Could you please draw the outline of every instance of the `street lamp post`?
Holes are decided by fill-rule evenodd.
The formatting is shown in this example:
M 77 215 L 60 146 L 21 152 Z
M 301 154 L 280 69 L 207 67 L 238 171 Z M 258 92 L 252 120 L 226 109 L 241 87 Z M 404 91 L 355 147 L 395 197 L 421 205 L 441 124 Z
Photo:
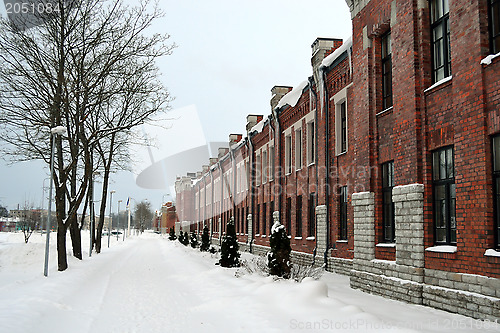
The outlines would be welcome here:
M 130 205 L 130 198 L 131 200 L 130 196 L 127 201 L 128 217 L 128 222 L 127 237 L 130 237 L 130 224 L 131 220 Z
M 50 171 L 50 175 L 51 179 L 49 189 L 48 212 L 47 222 L 46 227 L 46 242 L 45 251 L 44 272 L 44 276 L 47 277 L 48 275 L 49 246 L 50 242 L 51 213 L 52 193 L 53 184 L 54 162 L 54 150 L 55 142 L 57 135 L 64 135 L 66 132 L 66 128 L 63 126 L 58 126 L 51 129 L 51 138 L 52 136 L 51 144 L 51 148 Z
M 110 206 L 109 217 L 108 234 L 108 249 L 110 245 L 110 239 L 112 224 L 112 215 L 111 217 L 112 211 L 112 194 L 116 192 L 115 190 L 111 190 L 110 193 Z
M 51 178 L 45 178 L 43 181 L 42 190 L 42 194 L 41 205 L 42 209 L 41 216 L 41 221 L 43 222 L 43 211 L 44 203 L 45 191 L 47 188 L 47 186 L 45 186 L 45 181 L 47 180 L 51 180 Z M 40 226 L 40 234 L 43 235 L 43 223 L 42 226 Z M 47 219 L 45 219 L 45 222 L 47 222 Z
M 117 242 L 119 238 L 118 232 L 120 225 L 120 204 L 122 201 L 123 200 L 118 200 L 118 210 L 117 215 L 118 213 L 117 229 Z

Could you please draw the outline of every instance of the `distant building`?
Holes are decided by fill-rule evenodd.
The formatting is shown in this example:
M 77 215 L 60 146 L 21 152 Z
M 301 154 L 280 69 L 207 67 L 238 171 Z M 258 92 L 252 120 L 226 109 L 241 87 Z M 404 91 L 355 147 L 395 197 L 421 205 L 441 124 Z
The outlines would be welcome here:
M 175 224 L 178 220 L 176 209 L 172 202 L 168 202 L 162 205 L 161 212 L 155 217 L 156 229 L 163 234 L 169 232 L 170 228 L 175 228 Z

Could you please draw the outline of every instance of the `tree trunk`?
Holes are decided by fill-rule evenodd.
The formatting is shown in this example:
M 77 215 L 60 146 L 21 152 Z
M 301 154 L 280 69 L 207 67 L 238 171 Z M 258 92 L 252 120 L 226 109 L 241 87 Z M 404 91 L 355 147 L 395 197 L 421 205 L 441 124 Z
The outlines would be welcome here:
M 81 260 L 82 260 L 82 253 L 81 234 L 80 229 L 78 225 L 77 216 L 75 216 L 71 218 L 70 227 L 70 234 L 72 242 L 72 244 L 73 256 Z
M 67 269 L 68 267 L 66 253 L 66 228 L 63 226 L 59 226 L 57 232 L 57 242 L 58 264 L 58 271 L 63 271 Z
M 102 244 L 101 239 L 102 241 L 102 232 L 104 224 L 106 206 L 107 198 L 108 187 L 109 181 L 109 177 L 110 173 L 109 168 L 106 168 L 104 173 L 103 180 L 103 184 L 101 202 L 100 207 L 99 218 L 99 222 L 97 227 L 96 246 L 96 252 L 100 254 Z

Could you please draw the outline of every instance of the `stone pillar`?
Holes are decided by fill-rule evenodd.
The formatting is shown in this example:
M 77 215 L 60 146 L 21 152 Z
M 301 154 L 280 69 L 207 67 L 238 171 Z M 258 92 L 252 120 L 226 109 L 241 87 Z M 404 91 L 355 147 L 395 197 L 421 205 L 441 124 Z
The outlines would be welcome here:
M 374 205 L 374 192 L 361 192 L 352 194 L 352 204 L 354 212 L 354 264 L 356 267 L 356 261 L 369 261 L 375 258 L 375 228 Z
M 219 216 L 218 220 L 218 224 L 219 226 L 218 230 L 219 230 L 218 234 L 219 242 L 222 238 L 222 220 Z
M 247 217 L 248 228 L 247 233 L 248 231 L 247 243 L 249 244 L 251 243 L 253 239 L 253 235 L 252 214 L 248 214 Z
M 320 205 L 315 208 L 316 218 L 316 242 L 317 248 L 316 257 L 322 257 L 327 249 L 327 238 L 328 232 L 327 227 L 328 229 L 327 216 L 327 205 Z
M 424 184 L 411 184 L 410 185 L 398 186 L 393 188 L 392 196 L 395 207 L 395 227 L 396 249 L 396 263 L 400 265 L 410 266 L 418 268 L 424 268 L 424 202 Z

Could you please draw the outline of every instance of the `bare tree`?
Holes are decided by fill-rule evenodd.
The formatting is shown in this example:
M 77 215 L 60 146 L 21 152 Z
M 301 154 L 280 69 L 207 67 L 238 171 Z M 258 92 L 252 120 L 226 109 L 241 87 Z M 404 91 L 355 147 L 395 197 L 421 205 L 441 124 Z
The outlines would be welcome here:
M 134 213 L 135 223 L 136 228 L 142 233 L 146 229 L 147 229 L 151 228 L 153 216 L 154 216 L 152 211 L 151 208 L 151 204 L 146 201 L 142 201 L 136 205 Z
M 35 210 L 32 205 L 26 203 L 23 208 L 20 222 L 18 224 L 19 228 L 23 231 L 25 243 L 28 243 L 29 239 L 33 232 L 39 228 L 41 224 L 41 214 L 40 210 Z
M 4 148 L 12 160 L 41 159 L 50 164 L 50 129 L 56 126 L 66 126 L 67 134 L 63 137 L 56 137 L 55 171 L 52 177 L 55 187 L 55 202 L 58 226 L 57 237 L 58 259 L 58 270 L 67 269 L 66 246 L 66 231 L 70 229 L 74 255 L 81 259 L 81 222 L 77 218 L 77 212 L 83 203 L 88 201 L 88 187 L 96 165 L 92 155 L 99 145 L 105 145 L 104 141 L 112 142 L 114 137 L 125 135 L 132 128 L 147 121 L 152 114 L 163 111 L 169 102 L 168 94 L 158 81 L 155 60 L 159 57 L 170 53 L 173 46 L 165 44 L 169 35 L 155 34 L 146 35 L 146 30 L 161 14 L 157 6 L 146 0 L 133 7 L 125 5 L 122 0 L 79 0 L 67 1 L 57 0 L 60 10 L 38 26 L 28 30 L 23 30 L 4 20 L 0 22 L 0 127 L 2 138 L 7 144 Z M 110 154 L 108 163 L 112 163 L 113 158 Z

